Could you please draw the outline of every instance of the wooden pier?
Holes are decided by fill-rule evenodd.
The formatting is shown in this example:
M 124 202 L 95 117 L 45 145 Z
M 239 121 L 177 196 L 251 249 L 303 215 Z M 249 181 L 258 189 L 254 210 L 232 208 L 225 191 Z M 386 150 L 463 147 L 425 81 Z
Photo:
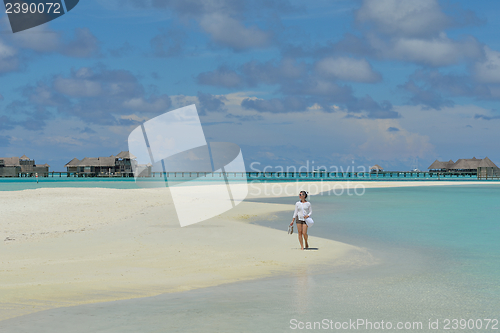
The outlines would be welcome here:
M 280 180 L 352 180 L 372 181 L 380 180 L 479 180 L 500 180 L 500 176 L 494 177 L 479 177 L 476 173 L 462 172 L 425 172 L 403 171 L 361 172 L 323 172 L 318 171 L 314 172 L 226 172 L 226 177 L 233 179 L 237 178 L 251 180 L 279 181 Z M 213 173 L 205 172 L 151 172 L 151 177 L 145 177 L 148 178 L 187 179 L 195 179 L 200 177 L 213 178 L 224 177 L 224 172 L 218 172 Z M 75 173 L 51 171 L 47 174 L 39 175 L 39 178 L 47 177 L 52 178 L 133 178 L 133 175 L 129 173 L 121 173 L 96 175 L 81 173 Z M 22 177 L 35 177 L 34 173 L 19 175 Z

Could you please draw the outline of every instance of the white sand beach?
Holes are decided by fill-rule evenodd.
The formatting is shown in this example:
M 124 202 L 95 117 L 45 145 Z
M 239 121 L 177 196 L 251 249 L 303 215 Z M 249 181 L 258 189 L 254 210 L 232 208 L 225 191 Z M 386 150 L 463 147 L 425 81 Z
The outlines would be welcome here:
M 235 208 L 212 219 L 183 228 L 179 226 L 168 189 L 135 189 L 131 190 L 94 188 L 44 188 L 34 190 L 0 192 L 1 217 L 0 224 L 0 248 L 2 266 L 0 270 L 0 320 L 58 307 L 150 296 L 171 292 L 175 292 L 288 273 L 309 265 L 349 266 L 353 267 L 376 264 L 377 260 L 365 249 L 310 235 L 310 244 L 320 251 L 300 251 L 296 234 L 290 236 L 285 231 L 291 219 L 293 202 L 288 205 L 243 202 Z M 287 196 L 286 190 L 279 193 L 275 186 L 289 186 L 288 190 L 307 189 L 313 195 L 329 189 L 319 187 L 317 182 L 251 184 L 249 198 Z M 464 185 L 472 182 L 338 182 L 345 186 L 385 187 L 410 186 Z M 276 212 L 290 211 L 290 220 L 282 221 L 283 232 L 248 223 L 256 220 L 277 218 Z

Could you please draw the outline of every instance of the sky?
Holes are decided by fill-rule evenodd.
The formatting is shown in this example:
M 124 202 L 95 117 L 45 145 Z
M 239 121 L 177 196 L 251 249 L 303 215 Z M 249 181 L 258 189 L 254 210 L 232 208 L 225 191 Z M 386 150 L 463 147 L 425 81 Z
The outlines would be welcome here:
M 6 13 L 0 14 L 0 157 L 26 155 L 40 164 L 49 163 L 51 171 L 65 171 L 64 164 L 75 158 L 110 156 L 128 149 L 127 137 L 140 124 L 168 111 L 196 103 L 207 141 L 235 143 L 240 146 L 248 171 L 275 170 L 292 166 L 367 167 L 377 164 L 388 170 L 426 169 L 434 161 L 487 156 L 500 167 L 500 110 L 498 104 L 500 100 L 500 5 L 499 1 L 375 0 L 354 1 L 236 0 L 84 0 L 68 13 L 44 25 L 13 34 Z

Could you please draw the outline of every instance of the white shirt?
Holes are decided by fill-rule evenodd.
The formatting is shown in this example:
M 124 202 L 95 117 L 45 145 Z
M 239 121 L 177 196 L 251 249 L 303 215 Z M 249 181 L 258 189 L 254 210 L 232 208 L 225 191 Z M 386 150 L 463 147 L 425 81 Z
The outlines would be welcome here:
M 304 211 L 306 216 L 311 216 L 312 212 L 312 208 L 310 202 L 307 202 L 303 203 L 300 201 L 298 201 L 295 206 L 295 210 L 293 216 L 293 218 L 296 218 L 298 215 L 298 220 L 304 221 L 305 220 L 304 218 L 303 211 Z

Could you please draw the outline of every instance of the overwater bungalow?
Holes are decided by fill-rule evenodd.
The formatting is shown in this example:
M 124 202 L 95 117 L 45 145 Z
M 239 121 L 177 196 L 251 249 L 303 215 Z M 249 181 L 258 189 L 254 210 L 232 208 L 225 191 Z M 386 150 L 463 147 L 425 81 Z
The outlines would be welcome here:
M 376 164 L 377 165 L 375 165 L 371 167 L 370 168 L 370 172 L 382 172 L 383 170 L 384 169 L 380 166 Z
M 74 158 L 65 165 L 68 175 L 82 176 L 87 177 L 100 177 L 104 176 L 125 177 L 134 177 L 132 167 L 135 162 L 136 157 L 131 154 L 127 151 L 123 151 L 116 155 L 112 155 L 108 157 L 86 157 L 81 160 Z M 151 174 L 150 169 L 148 176 Z
M 450 169 L 454 164 L 455 163 L 451 160 L 447 161 L 439 161 L 437 160 L 429 166 L 428 169 L 432 171 L 442 171 L 444 172 Z
M 500 168 L 497 167 L 489 158 L 485 157 L 479 164 L 477 171 L 478 178 L 500 178 Z
M 9 157 L 11 158 L 4 157 L 0 157 L 0 177 L 29 177 L 37 175 L 40 177 L 47 177 L 49 173 L 49 164 L 37 165 L 35 164 L 35 160 L 32 160 L 25 155 L 21 157 Z
M 445 173 L 466 173 L 477 174 L 478 178 L 488 178 L 500 177 L 500 170 L 487 156 L 483 159 L 478 159 L 474 157 L 471 159 L 458 159 L 455 163 L 451 160 L 444 162 L 436 160 L 427 168 L 431 171 L 439 171 Z

